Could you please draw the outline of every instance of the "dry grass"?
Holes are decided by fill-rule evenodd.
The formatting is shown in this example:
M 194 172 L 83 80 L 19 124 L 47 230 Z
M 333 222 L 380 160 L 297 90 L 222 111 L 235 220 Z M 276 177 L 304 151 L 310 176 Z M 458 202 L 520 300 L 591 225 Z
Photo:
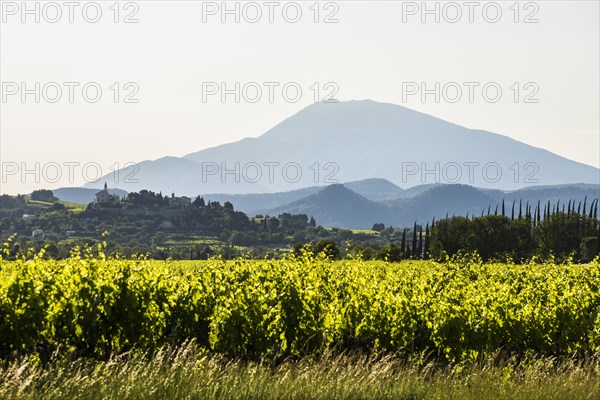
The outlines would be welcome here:
M 34 356 L 0 367 L 0 399 L 265 399 L 600 399 L 600 356 L 595 356 L 585 360 L 566 359 L 562 360 L 533 358 L 518 363 L 513 359 L 498 361 L 499 357 L 490 357 L 483 361 L 440 366 L 421 357 L 408 362 L 389 357 L 374 359 L 353 355 L 326 355 L 318 359 L 285 362 L 277 367 L 238 361 L 229 361 L 204 354 L 190 344 L 175 349 L 163 349 L 152 357 L 139 353 L 130 353 L 106 362 L 99 362 L 82 359 L 74 361 L 57 360 L 43 367 Z

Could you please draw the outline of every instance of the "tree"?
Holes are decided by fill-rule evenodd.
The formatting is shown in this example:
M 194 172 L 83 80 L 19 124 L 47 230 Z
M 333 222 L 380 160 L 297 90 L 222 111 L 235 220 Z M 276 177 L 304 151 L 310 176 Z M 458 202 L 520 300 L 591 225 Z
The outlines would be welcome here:
M 581 235 L 579 231 L 581 224 L 581 219 L 578 213 L 572 214 L 567 218 L 566 214 L 561 212 L 555 212 L 546 219 L 540 222 L 534 229 L 534 237 L 537 248 L 537 252 L 542 256 L 548 256 L 552 254 L 557 257 L 562 258 L 569 256 L 572 252 L 579 253 L 581 249 Z
M 205 206 L 205 202 L 203 198 L 204 197 L 197 196 L 193 203 L 192 202 L 192 206 L 197 207 L 203 207 Z
M 58 203 L 54 203 L 49 209 L 53 211 L 62 211 L 67 209 L 67 208 L 64 204 L 60 203 L 56 202 Z
M 406 259 L 406 252 L 407 254 L 406 247 L 406 228 L 404 228 L 403 231 L 401 245 L 401 251 L 403 254 Z
M 280 224 L 280 220 L 275 217 L 270 217 L 272 218 L 268 219 L 268 227 L 273 230 L 279 228 Z
M 429 257 L 429 250 L 430 236 L 429 223 L 427 223 L 426 226 L 426 230 L 424 247 L 423 256 L 424 259 L 428 259 Z
M 419 237 L 417 249 L 416 258 L 422 258 L 423 239 L 423 233 L 422 228 L 419 232 Z
M 304 253 L 309 252 L 310 252 L 310 245 L 305 244 L 298 242 L 294 244 L 293 249 L 293 253 L 296 257 L 300 257 L 304 255 Z
M 477 251 L 484 260 L 488 260 L 498 255 L 509 253 L 512 249 L 511 232 L 511 223 L 509 218 L 501 215 L 489 215 L 481 218 L 477 218 L 472 221 L 469 227 L 469 238 L 468 249 Z
M 411 253 L 414 257 L 417 249 L 417 226 L 416 221 L 415 221 L 413 229 L 413 234 L 411 250 Z
M 55 197 L 52 190 L 42 189 L 40 190 L 36 190 L 31 193 L 31 199 L 37 201 L 51 202 L 55 202 L 59 199 Z
M 455 254 L 460 250 L 468 249 L 470 241 L 469 234 L 471 221 L 464 217 L 458 216 L 451 219 L 436 221 L 435 226 L 432 226 L 431 233 L 431 238 L 430 249 L 433 256 L 438 257 L 445 253 L 451 256 Z
M 593 236 L 589 237 L 585 237 L 582 239 L 580 247 L 581 255 L 580 261 L 586 263 L 592 261 L 598 253 L 598 238 Z
M 325 239 L 320 241 L 314 246 L 313 251 L 316 254 L 324 254 L 327 258 L 331 260 L 335 260 L 340 258 L 341 254 L 340 250 L 336 242 L 331 239 Z
M 306 241 L 308 236 L 306 231 L 302 230 L 299 230 L 294 233 L 292 240 L 297 243 L 301 243 Z
M 382 223 L 375 223 L 372 228 L 373 231 L 381 232 L 382 231 L 385 229 L 385 225 Z
M 391 243 L 381 250 L 380 254 L 380 258 L 384 260 L 386 260 L 390 262 L 397 262 L 401 260 L 402 258 L 402 252 L 399 247 L 395 244 Z
M 167 240 L 167 235 L 163 232 L 157 232 L 154 236 L 154 242 L 158 245 L 163 245 Z
M 354 256 L 357 258 L 364 260 L 369 260 L 374 259 L 376 255 L 374 249 L 367 245 L 363 243 L 358 243 L 353 249 L 352 251 Z

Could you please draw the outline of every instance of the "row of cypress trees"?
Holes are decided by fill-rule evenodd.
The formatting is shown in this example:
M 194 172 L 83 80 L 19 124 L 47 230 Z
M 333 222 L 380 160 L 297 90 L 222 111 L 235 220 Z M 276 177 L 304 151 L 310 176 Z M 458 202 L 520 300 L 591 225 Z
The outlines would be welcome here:
M 446 255 L 453 255 L 460 251 L 477 251 L 484 259 L 501 258 L 507 256 L 519 260 L 529 259 L 533 256 L 544 257 L 554 256 L 559 258 L 574 257 L 574 260 L 588 262 L 600 253 L 600 224 L 598 220 L 599 199 L 595 198 L 588 204 L 587 197 L 582 201 L 569 200 L 566 204 L 559 200 L 554 204 L 550 201 L 543 203 L 539 201 L 534 204 L 513 201 L 509 210 L 504 200 L 492 210 L 491 206 L 481 212 L 480 217 L 467 213 L 465 217 L 453 215 L 436 222 L 435 218 L 425 226 L 425 230 L 415 222 L 411 233 L 407 227 L 403 231 L 400 246 L 400 254 L 402 259 L 427 259 L 431 257 L 437 258 Z

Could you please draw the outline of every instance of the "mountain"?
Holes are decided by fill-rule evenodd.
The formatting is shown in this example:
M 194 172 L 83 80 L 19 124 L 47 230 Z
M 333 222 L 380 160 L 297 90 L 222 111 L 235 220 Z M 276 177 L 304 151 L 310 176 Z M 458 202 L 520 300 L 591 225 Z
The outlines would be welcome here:
M 541 186 L 535 186 L 513 191 L 503 191 L 477 188 L 466 185 L 441 185 L 432 187 L 412 197 L 403 197 L 384 203 L 391 209 L 393 216 L 393 223 L 402 226 L 408 226 L 416 220 L 421 221 L 428 221 L 434 217 L 439 219 L 447 215 L 476 215 L 487 214 L 488 206 L 493 214 L 497 206 L 500 214 L 503 199 L 505 203 L 505 213 L 510 216 L 513 202 L 515 203 L 517 212 L 519 201 L 523 207 L 524 213 L 527 202 L 532 206 L 532 212 L 538 202 L 544 204 L 549 201 L 554 205 L 558 201 L 566 206 L 570 200 L 582 203 L 587 196 L 587 205 L 589 206 L 593 198 L 600 198 L 600 185 L 575 184 L 575 185 Z
M 434 188 L 439 187 L 444 185 L 445 184 L 438 183 L 434 183 L 432 184 L 424 184 L 411 187 L 403 190 L 397 197 L 398 198 L 408 198 L 413 197 Z
M 235 209 L 252 215 L 259 214 L 266 209 L 274 209 L 291 203 L 309 196 L 318 192 L 324 188 L 323 186 L 312 186 L 310 187 L 285 192 L 267 193 L 231 194 L 204 194 L 202 195 L 206 201 L 217 201 L 221 203 L 228 201 L 234 205 Z
M 464 215 L 468 212 L 480 214 L 481 210 L 495 203 L 494 198 L 473 187 L 465 185 L 446 185 L 436 186 L 408 198 L 401 197 L 393 200 L 379 201 L 373 201 L 366 198 L 353 191 L 344 185 L 338 184 L 323 188 L 318 192 L 284 206 L 271 209 L 258 210 L 259 214 L 276 215 L 286 212 L 293 214 L 306 214 L 314 217 L 319 225 L 329 227 L 364 229 L 371 228 L 375 222 L 382 222 L 386 225 L 401 226 L 410 226 L 415 221 L 428 221 L 435 217 L 439 219 L 445 217 L 446 213 Z
M 397 226 L 409 226 L 416 221 L 424 222 L 429 221 L 434 217 L 438 219 L 445 217 L 445 216 L 473 214 L 480 215 L 481 211 L 496 204 L 496 200 L 479 189 L 466 185 L 441 185 L 432 188 L 409 198 L 402 198 L 390 201 L 386 203 L 393 215 L 393 224 Z
M 263 210 L 267 209 L 271 209 L 283 206 L 318 192 L 324 188 L 324 186 L 312 186 L 310 187 L 284 192 L 270 193 L 228 194 L 203 194 L 205 200 L 224 202 L 228 201 L 235 205 L 236 209 L 251 214 L 259 213 Z M 370 200 L 377 201 L 386 200 L 396 198 L 406 191 L 384 179 L 366 179 L 366 180 L 343 183 L 346 187 L 366 198 Z
M 178 195 L 196 196 L 201 193 L 220 192 L 242 193 L 251 192 L 267 192 L 267 188 L 259 183 L 252 183 L 238 177 L 238 182 L 235 181 L 236 176 L 224 175 L 227 179 L 222 182 L 220 167 L 209 163 L 198 163 L 184 158 L 170 157 L 164 157 L 153 161 L 147 160 L 121 170 L 117 173 L 111 173 L 93 182 L 86 184 L 87 187 L 96 186 L 106 181 L 109 187 L 116 186 L 126 189 L 131 192 L 145 189 L 168 194 L 174 193 Z M 218 173 L 213 172 L 215 167 Z M 120 180 L 115 181 L 116 176 Z
M 567 205 L 571 199 L 577 203 L 583 202 L 586 197 L 588 207 L 594 198 L 600 198 L 600 185 L 569 185 L 534 187 L 513 191 L 503 191 L 477 188 L 467 185 L 454 185 L 432 185 L 415 189 L 408 198 L 403 190 L 398 198 L 381 201 L 371 201 L 341 185 L 334 185 L 284 206 L 259 210 L 261 214 L 277 215 L 284 212 L 295 213 L 303 213 L 314 216 L 319 225 L 332 227 L 355 228 L 370 228 L 375 222 L 381 222 L 388 226 L 408 227 L 415 222 L 424 222 L 455 215 L 476 215 L 487 214 L 489 208 L 493 214 L 498 206 L 498 213 L 501 213 L 501 202 L 505 200 L 505 213 L 510 216 L 513 200 L 517 206 L 516 213 L 518 213 L 518 205 L 521 200 L 524 211 L 528 201 L 534 210 L 539 200 L 542 205 L 550 201 L 553 206 L 559 199 L 561 204 Z M 358 202 L 357 197 L 363 199 Z
M 364 180 L 344 183 L 344 186 L 361 195 L 370 200 L 379 201 L 387 200 L 396 198 L 402 195 L 406 191 L 386 179 L 366 179 Z
M 512 190 L 533 185 L 550 185 L 580 183 L 599 184 L 600 170 L 495 133 L 467 128 L 397 105 L 363 100 L 333 103 L 316 103 L 291 116 L 257 138 L 250 138 L 188 154 L 184 158 L 168 157 L 139 163 L 134 182 L 113 182 L 111 178 L 127 174 L 111 174 L 99 179 L 130 191 L 144 189 L 194 196 L 203 193 L 245 193 L 280 192 L 318 185 L 355 181 L 378 177 L 403 187 L 437 183 L 456 183 L 501 190 Z
M 391 219 L 391 214 L 388 208 L 384 205 L 370 200 L 354 192 L 343 185 L 339 184 L 334 184 L 323 189 L 319 192 L 285 206 L 264 213 L 264 214 L 277 215 L 286 212 L 294 214 L 304 214 L 314 217 L 319 225 L 331 227 L 347 227 L 369 229 L 372 227 L 374 222 L 386 221 Z
M 497 206 L 499 214 L 504 199 L 506 215 L 510 215 L 513 202 L 518 206 L 521 201 L 524 209 L 528 202 L 534 209 L 538 201 L 544 205 L 549 201 L 554 205 L 557 201 L 566 206 L 571 199 L 577 204 L 587 198 L 588 207 L 594 198 L 600 198 L 600 185 L 582 184 L 575 184 L 548 186 L 534 186 L 512 191 L 478 188 L 467 185 L 449 185 L 437 184 L 421 185 L 403 190 L 385 179 L 370 179 L 328 186 L 314 186 L 287 192 L 236 195 L 220 194 L 204 194 L 205 200 L 224 202 L 231 201 L 235 208 L 252 216 L 259 214 L 277 215 L 286 212 L 295 214 L 302 213 L 315 217 L 319 225 L 331 227 L 352 228 L 370 228 L 375 222 L 381 222 L 388 226 L 411 226 L 415 221 L 422 222 L 443 218 L 447 215 L 480 215 L 489 209 L 493 213 Z M 63 200 L 82 203 L 90 203 L 98 189 L 63 188 L 54 190 L 54 195 Z M 117 189 L 108 190 L 123 197 L 127 192 Z
M 505 193 L 491 193 L 499 202 L 503 199 L 506 201 L 518 201 L 522 199 L 523 202 L 535 203 L 539 200 L 554 203 L 559 200 L 566 205 L 570 199 L 576 202 L 582 202 L 587 196 L 588 200 L 588 205 L 590 199 L 596 198 L 600 197 L 600 185 L 582 184 L 567 184 L 569 185 L 545 186 L 535 186 L 521 189 L 513 192 Z
M 79 203 L 91 203 L 93 200 L 96 193 L 102 189 L 96 188 L 88 188 L 68 187 L 64 188 L 54 189 L 53 192 L 54 196 L 61 200 L 70 202 Z M 128 192 L 120 189 L 108 189 L 109 194 L 118 194 L 121 198 L 127 196 Z

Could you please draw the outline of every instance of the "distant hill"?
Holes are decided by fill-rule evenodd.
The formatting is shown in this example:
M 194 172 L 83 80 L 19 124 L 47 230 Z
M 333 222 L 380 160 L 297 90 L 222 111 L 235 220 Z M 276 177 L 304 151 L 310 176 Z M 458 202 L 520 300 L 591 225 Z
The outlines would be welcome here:
M 440 185 L 427 190 L 412 197 L 393 200 L 386 203 L 392 213 L 393 217 L 392 221 L 394 225 L 403 226 L 410 226 L 413 222 L 418 221 L 425 223 L 435 217 L 439 219 L 447 215 L 466 215 L 467 213 L 480 215 L 481 211 L 496 203 L 496 200 L 479 189 L 466 185 Z
M 498 201 L 504 199 L 511 202 L 515 200 L 518 202 L 521 198 L 525 202 L 536 203 L 540 199 L 554 203 L 560 199 L 561 203 L 573 200 L 577 202 L 582 201 L 587 197 L 588 199 L 600 197 L 600 185 L 580 184 L 567 184 L 569 185 L 546 186 L 535 186 L 526 188 L 511 192 L 490 191 L 487 193 Z
M 513 200 L 517 205 L 521 199 L 524 208 L 528 201 L 534 208 L 538 200 L 543 204 L 549 201 L 554 204 L 560 199 L 561 204 L 568 204 L 569 200 L 582 201 L 587 197 L 589 206 L 593 198 L 600 198 L 600 185 L 590 185 L 581 184 L 550 187 L 532 187 L 515 191 L 502 191 L 477 188 L 466 185 L 438 185 L 414 188 L 412 196 L 404 197 L 407 190 L 402 192 L 399 198 L 377 202 L 366 199 L 342 185 L 334 185 L 284 206 L 259 211 L 264 214 L 275 215 L 282 212 L 303 213 L 314 216 L 318 224 L 324 226 L 351 228 L 370 228 L 375 222 L 381 222 L 388 226 L 410 227 L 415 221 L 426 222 L 434 218 L 440 219 L 448 215 L 476 215 L 487 214 L 488 207 L 493 214 L 497 206 L 500 214 L 502 201 L 504 198 L 506 215 L 510 215 Z
M 224 202 L 228 201 L 235 205 L 236 209 L 253 215 L 267 209 L 271 209 L 283 206 L 318 192 L 326 186 L 312 186 L 310 187 L 284 192 L 272 193 L 227 194 L 202 194 L 205 200 Z M 403 189 L 384 179 L 366 179 L 366 180 L 344 183 L 345 186 L 364 197 L 370 200 L 377 201 L 392 199 L 396 198 L 405 192 Z
M 346 187 L 370 200 L 379 201 L 387 200 L 396 198 L 402 195 L 406 191 L 385 179 L 365 179 L 365 180 L 343 183 Z
M 324 186 L 314 186 L 286 192 L 268 193 L 231 194 L 216 193 L 208 194 L 201 194 L 206 201 L 217 201 L 221 203 L 228 201 L 232 203 L 237 210 L 253 215 L 259 213 L 265 209 L 272 209 L 286 205 L 311 195 L 318 192 L 324 188 Z
M 411 187 L 403 190 L 396 198 L 410 198 L 427 191 L 436 187 L 444 186 L 444 184 L 439 183 L 435 183 L 433 184 L 424 184 Z
M 506 214 L 510 213 L 513 201 L 517 204 L 521 201 L 524 207 L 527 202 L 535 206 L 539 200 L 542 204 L 549 201 L 554 205 L 559 199 L 561 204 L 568 204 L 569 200 L 582 203 L 586 196 L 590 205 L 593 198 L 600 198 L 600 185 L 584 184 L 576 184 L 533 186 L 511 191 L 498 190 L 461 185 L 427 184 L 403 189 L 384 179 L 369 179 L 328 186 L 313 186 L 292 191 L 275 193 L 227 194 L 202 194 L 206 201 L 232 202 L 236 209 L 252 215 L 267 214 L 272 216 L 285 212 L 295 214 L 302 213 L 315 217 L 319 225 L 331 227 L 356 228 L 371 228 L 374 223 L 381 222 L 388 226 L 410 226 L 416 221 L 429 221 L 434 217 L 439 219 L 446 216 L 487 213 L 488 206 L 493 213 L 497 205 L 499 209 L 504 199 Z M 76 188 L 62 188 L 54 190 L 54 195 L 62 200 L 79 203 L 90 203 L 98 189 Z M 125 197 L 128 193 L 120 189 L 108 189 L 112 193 Z
M 54 196 L 61 200 L 70 202 L 79 203 L 90 203 L 94 200 L 94 195 L 101 189 L 97 188 L 83 188 L 72 187 L 68 188 L 64 188 L 54 189 L 53 192 Z M 110 194 L 116 194 L 122 197 L 127 196 L 128 192 L 120 189 L 108 189 Z
M 371 228 L 374 222 L 390 220 L 392 217 L 389 209 L 384 205 L 370 200 L 354 192 L 343 185 L 339 184 L 335 184 L 327 187 L 318 192 L 300 200 L 294 202 L 286 206 L 274 209 L 269 212 L 270 215 L 277 215 L 284 212 L 295 214 L 306 214 L 315 218 L 319 225 L 334 227 L 349 227 L 367 229 Z
M 281 122 L 259 137 L 246 139 L 191 153 L 182 158 L 168 157 L 139 163 L 133 178 L 128 183 L 111 181 L 116 176 L 126 176 L 131 170 L 105 176 L 101 180 L 130 191 L 145 189 L 192 196 L 202 193 L 229 193 L 233 194 L 279 192 L 314 186 L 316 177 L 317 184 L 357 181 L 376 177 L 385 179 L 402 187 L 436 183 L 455 183 L 500 190 L 512 190 L 532 185 L 551 185 L 575 183 L 599 183 L 600 172 L 597 168 L 567 159 L 543 149 L 531 146 L 499 134 L 464 127 L 397 105 L 364 100 L 333 103 L 319 103 L 309 106 Z M 514 178 L 514 167 L 518 162 L 519 178 Z M 473 177 L 465 163 L 473 164 Z M 266 163 L 274 166 L 272 178 Z M 227 174 L 224 169 L 237 172 Z M 436 173 L 422 173 L 438 169 Z

